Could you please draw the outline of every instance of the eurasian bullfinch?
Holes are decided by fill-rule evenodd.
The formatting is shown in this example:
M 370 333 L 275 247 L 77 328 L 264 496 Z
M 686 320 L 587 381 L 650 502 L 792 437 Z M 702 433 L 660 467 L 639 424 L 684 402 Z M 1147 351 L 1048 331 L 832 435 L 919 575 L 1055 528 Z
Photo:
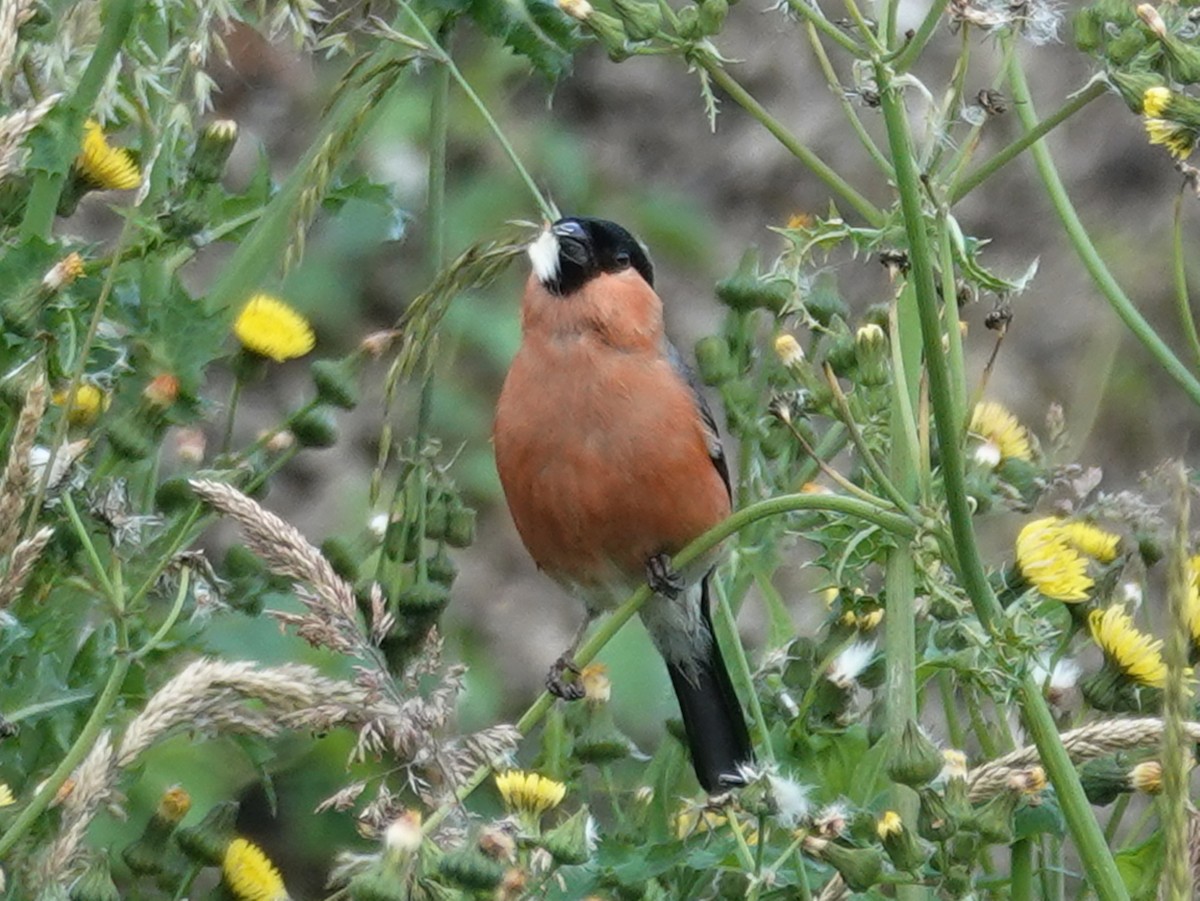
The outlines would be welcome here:
M 731 512 L 731 492 L 727 465 L 712 416 L 689 369 L 664 333 L 663 304 L 654 288 L 653 268 L 642 245 L 626 229 L 605 220 L 571 217 L 548 226 L 527 250 L 533 269 L 525 288 L 521 312 L 522 342 L 503 386 L 493 427 L 497 469 L 517 529 L 537 566 L 584 603 L 589 615 L 577 637 L 552 670 L 546 684 L 558 697 L 580 697 L 581 686 L 563 677 L 575 669 L 572 654 L 590 619 L 624 600 L 647 580 L 655 592 L 640 615 L 664 660 L 676 691 L 698 781 L 711 794 L 742 783 L 738 766 L 752 761 L 751 745 L 741 707 L 716 641 L 711 619 L 708 582 L 713 560 L 702 561 L 681 574 L 671 570 L 670 558 Z

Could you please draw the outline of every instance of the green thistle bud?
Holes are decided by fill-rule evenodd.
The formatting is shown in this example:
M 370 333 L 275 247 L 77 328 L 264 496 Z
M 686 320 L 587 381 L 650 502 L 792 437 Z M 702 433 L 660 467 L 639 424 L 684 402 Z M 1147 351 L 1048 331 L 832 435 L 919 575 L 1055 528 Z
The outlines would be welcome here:
M 190 507 L 197 499 L 185 477 L 174 477 L 166 480 L 157 487 L 155 494 L 155 503 L 157 508 L 164 513 L 174 513 Z
M 926 787 L 919 790 L 920 802 L 918 814 L 917 829 L 920 836 L 930 841 L 941 842 L 953 836 L 958 828 L 957 819 L 948 808 L 942 795 L 933 789 Z
M 409 563 L 414 562 L 421 556 L 423 548 L 421 536 L 417 533 L 415 525 L 411 525 L 402 520 L 397 520 L 388 524 L 384 539 L 384 551 L 389 560 L 401 560 Z
M 581 762 L 601 765 L 625 758 L 630 755 L 631 747 L 629 739 L 619 732 L 611 721 L 611 714 L 606 706 L 584 729 L 575 740 L 574 755 Z
M 943 874 L 941 881 L 941 887 L 948 898 L 962 898 L 972 889 L 972 880 L 970 868 L 964 865 L 955 865 L 948 868 Z
M 69 901 L 121 901 L 121 896 L 112 879 L 107 855 L 99 855 L 91 861 L 82 876 L 72 884 L 68 894 Z
M 458 574 L 458 568 L 455 562 L 445 550 L 440 548 L 435 555 L 428 558 L 426 562 L 426 573 L 431 581 L 447 587 L 451 586 Z
M 906 723 L 898 744 L 895 748 L 887 764 L 888 776 L 895 782 L 916 788 L 926 785 L 940 773 L 943 765 L 942 755 L 915 721 L 909 719 Z
M 324 403 L 347 410 L 353 409 L 359 404 L 358 372 L 361 359 L 356 353 L 341 360 L 318 360 L 312 364 L 310 370 L 316 389 L 318 398 Z
M 707 336 L 696 343 L 694 353 L 698 372 L 705 385 L 716 387 L 734 378 L 737 374 L 737 366 L 733 358 L 726 340 L 717 336 Z
M 353 878 L 348 887 L 350 901 L 409 901 L 409 893 L 406 886 L 384 862 L 380 861 Z
M 236 822 L 239 810 L 239 803 L 226 801 L 219 803 L 209 810 L 202 820 L 194 826 L 179 829 L 176 834 L 176 842 L 184 853 L 194 862 L 210 866 L 221 866 L 224 859 L 226 849 L 236 836 Z
M 539 843 L 560 865 L 580 865 L 587 862 L 590 857 L 588 847 L 587 836 L 588 810 L 586 805 L 547 833 Z
M 698 17 L 698 24 L 701 31 L 705 36 L 712 36 L 720 32 L 728 12 L 729 6 L 727 0 L 701 0 Z
M 132 416 L 126 415 L 113 420 L 106 425 L 104 432 L 113 451 L 120 458 L 127 461 L 138 461 L 148 457 L 156 451 L 152 430 Z
M 190 809 L 191 801 L 187 792 L 178 785 L 164 792 L 154 813 L 150 818 L 140 838 L 125 848 L 121 855 L 131 871 L 139 875 L 150 875 L 158 873 L 164 868 L 167 844 L 177 825 Z
M 188 177 L 202 184 L 211 184 L 219 181 L 222 176 L 237 139 L 238 133 L 237 123 L 231 120 L 216 120 L 205 125 L 198 136 L 196 144 L 188 164 Z
M 653 2 L 639 2 L 639 0 L 614 0 L 613 5 L 625 26 L 625 30 L 632 41 L 644 41 L 653 38 L 661 29 L 663 17 L 660 6 Z
M 349 582 L 353 583 L 358 579 L 361 556 L 353 545 L 352 540 L 339 536 L 332 536 L 323 541 L 320 547 L 320 552 L 330 564 L 337 575 Z
M 873 324 L 867 324 L 858 329 L 855 336 L 855 354 L 858 371 L 858 383 L 865 387 L 875 387 L 886 385 L 890 376 L 889 347 L 887 335 L 880 326 Z
M 838 318 L 844 320 L 849 316 L 849 309 L 837 290 L 836 284 L 831 276 L 827 274 L 817 278 L 814 282 L 811 290 L 803 299 L 803 305 L 806 312 L 821 326 L 827 328 Z
M 460 506 L 450 512 L 447 522 L 445 541 L 451 547 L 459 549 L 469 547 L 473 542 L 475 537 L 476 513 L 475 509 Z
M 1104 22 L 1102 18 L 1094 7 L 1086 7 L 1077 11 L 1073 19 L 1073 31 L 1076 47 L 1083 52 L 1090 53 L 1099 49 L 1103 43 L 1104 31 Z
M 452 498 L 444 494 L 439 494 L 426 504 L 424 534 L 427 539 L 438 541 L 444 539 L 447 533 L 451 507 Z
M 907 871 L 915 870 L 922 866 L 928 856 L 917 837 L 903 822 L 895 811 L 886 811 L 876 824 L 876 832 L 889 858 L 898 870 Z
M 396 596 L 397 609 L 406 614 L 424 614 L 441 612 L 449 602 L 449 592 L 445 586 L 431 582 L 414 584 L 398 592 Z
M 692 5 L 679 10 L 676 19 L 676 29 L 679 36 L 686 40 L 697 40 L 704 36 L 699 23 L 699 10 Z
M 1081 766 L 1079 772 L 1081 783 L 1088 801 L 1095 806 L 1107 806 L 1121 795 L 1129 791 L 1128 767 L 1115 756 L 1107 756 L 1087 761 Z
M 1139 26 L 1133 26 L 1124 29 L 1121 33 L 1107 42 L 1105 49 L 1105 54 L 1111 65 L 1118 67 L 1124 66 L 1147 47 L 1150 40 L 1143 29 Z
M 1108 73 L 1109 80 L 1131 111 L 1138 114 L 1143 113 L 1145 93 L 1150 89 L 1164 86 L 1164 79 L 1159 75 L 1151 71 L 1136 71 L 1114 70 Z
M 828 334 L 822 338 L 818 352 L 833 370 L 834 374 L 840 377 L 851 377 L 857 364 L 857 355 L 855 339 L 847 333 L 842 334 Z
M 952 861 L 959 863 L 970 863 L 975 861 L 982 843 L 980 835 L 976 832 L 964 829 L 956 833 L 944 846 Z
M 882 875 L 884 857 L 878 848 L 851 848 L 829 841 L 810 837 L 804 840 L 803 846 L 806 851 L 829 864 L 840 873 L 848 888 L 856 892 L 865 892 L 877 884 Z
M 1008 789 L 993 798 L 975 811 L 970 823 L 985 842 L 999 844 L 1010 844 L 1013 839 L 1013 821 L 1017 805 L 1021 797 L 1020 792 Z
M 1193 84 L 1200 81 L 1200 50 L 1183 41 L 1169 29 L 1158 10 L 1148 3 L 1137 6 L 1136 13 L 1162 45 L 1167 61 L 1169 71 L 1173 79 L 1183 84 Z
M 338 439 L 338 431 L 332 416 L 328 410 L 318 408 L 307 411 L 291 420 L 289 428 L 300 446 L 310 448 L 326 448 L 334 446 Z
M 715 291 L 718 299 L 729 308 L 741 312 L 763 309 L 780 314 L 792 300 L 795 290 L 791 281 L 781 276 L 770 274 L 759 274 L 759 255 L 757 249 L 753 248 L 746 251 L 733 275 L 716 283 Z M 695 7 L 688 7 L 680 12 L 680 22 L 684 13 L 695 12 Z
M 448 879 L 464 888 L 484 891 L 496 888 L 504 876 L 505 868 L 497 862 L 474 850 L 461 850 L 448 853 L 439 861 L 439 870 Z

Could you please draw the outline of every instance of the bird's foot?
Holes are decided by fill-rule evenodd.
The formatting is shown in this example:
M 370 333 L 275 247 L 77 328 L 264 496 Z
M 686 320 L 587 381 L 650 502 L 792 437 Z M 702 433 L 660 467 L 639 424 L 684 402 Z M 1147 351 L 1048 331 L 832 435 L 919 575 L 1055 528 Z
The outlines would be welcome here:
M 550 694 L 562 700 L 570 701 L 582 699 L 585 695 L 585 687 L 575 678 L 580 674 L 580 670 L 568 652 L 558 658 L 552 666 L 546 678 L 546 687 Z M 568 679 L 569 674 L 572 678 Z
M 673 569 L 668 555 L 660 553 L 648 558 L 646 565 L 647 581 L 654 592 L 671 599 L 678 597 L 685 587 L 685 583 L 680 573 Z

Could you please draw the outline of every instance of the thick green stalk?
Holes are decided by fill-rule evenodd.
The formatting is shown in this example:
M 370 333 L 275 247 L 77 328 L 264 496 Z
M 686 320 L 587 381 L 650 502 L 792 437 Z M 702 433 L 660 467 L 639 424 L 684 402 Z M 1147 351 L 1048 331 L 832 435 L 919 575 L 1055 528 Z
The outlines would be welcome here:
M 1118 317 L 1171 378 L 1175 380 L 1194 403 L 1200 406 L 1200 382 L 1178 358 L 1153 329 L 1115 280 L 1080 220 L 1059 176 L 1045 141 L 1036 141 L 1031 146 L 1031 152 L 1050 201 L 1063 224 L 1069 239 L 1085 268 Z M 1027 132 L 1036 128 L 1039 121 L 1022 67 L 1014 53 L 1009 68 L 1009 82 L 1016 112 Z
M 716 597 L 716 609 L 717 621 L 714 625 L 720 646 L 725 649 L 731 665 L 731 674 L 749 704 L 751 716 L 760 740 L 760 758 L 769 763 L 774 763 L 774 753 L 769 740 L 769 728 L 760 701 L 753 685 L 753 674 L 738 632 L 735 617 L 726 592 L 719 579 L 713 578 L 711 587 Z
M 987 577 L 974 533 L 966 487 L 960 429 L 954 413 L 954 394 L 941 344 L 939 300 L 935 284 L 931 249 L 922 202 L 924 193 L 915 163 L 903 98 L 892 82 L 893 72 L 882 64 L 876 69 L 909 248 L 911 276 L 916 292 L 948 512 L 959 563 L 959 576 L 984 629 L 997 635 L 1004 617 Z M 1085 870 L 1102 901 L 1129 901 L 1124 885 L 1037 683 L 1028 675 L 1020 679 L 1017 695 L 1026 727 L 1038 749 L 1043 764 L 1054 787 Z
M 107 0 L 101 14 L 103 25 L 97 44 L 74 92 L 64 109 L 65 126 L 62 134 L 79 145 L 85 121 L 92 110 L 134 20 L 139 0 Z M 50 238 L 58 204 L 74 154 L 59 147 L 59 157 L 53 169 L 38 171 L 34 179 L 21 228 L 22 237 Z
M 1183 204 L 1184 194 L 1182 186 L 1174 203 L 1172 250 L 1177 312 L 1183 332 L 1193 356 L 1193 365 L 1200 365 L 1200 336 L 1198 336 L 1195 319 L 1191 309 L 1183 242 Z
M 1190 637 L 1188 599 L 1192 586 L 1189 558 L 1189 532 L 1190 484 L 1182 464 L 1176 463 L 1174 467 L 1176 523 L 1169 554 L 1168 595 L 1169 626 L 1164 652 L 1168 678 L 1163 690 L 1162 791 L 1158 800 L 1160 820 L 1164 837 L 1164 872 L 1159 897 L 1166 901 L 1190 901 L 1193 897 L 1193 876 L 1190 859 L 1187 804 L 1192 754 L 1183 752 L 1188 743 L 1183 721 L 1188 718 L 1190 669 L 1188 665 Z
M 1042 121 L 991 157 L 968 175 L 953 184 L 948 193 L 948 202 L 952 205 L 960 200 L 1021 153 L 1094 100 L 1108 92 L 1106 86 L 1097 81 L 1078 93 L 1056 112 Z
M 20 813 L 0 838 L 0 860 L 3 860 L 34 823 L 48 808 L 63 784 L 91 750 L 104 727 L 106 719 L 117 699 L 122 685 L 130 667 L 131 659 L 128 653 L 126 629 L 123 621 L 118 620 L 118 643 L 108 679 L 83 729 L 52 774 L 42 784 L 41 789 L 32 800 Z
M 1033 901 L 1034 897 L 1033 874 L 1033 844 L 1031 839 L 1025 838 L 1013 843 L 1010 849 L 1010 898 L 1014 901 Z
M 752 524 L 771 517 L 802 511 L 820 511 L 856 517 L 889 531 L 901 542 L 910 541 L 915 537 L 916 527 L 903 516 L 885 511 L 857 499 L 832 495 L 790 494 L 769 498 L 738 511 L 691 543 L 673 559 L 672 566 L 679 572 L 726 539 Z M 582 667 L 591 662 L 624 625 L 638 612 L 651 595 L 649 585 L 643 585 L 612 613 L 580 647 L 575 654 L 575 662 Z M 554 697 L 544 691 L 525 712 L 514 726 L 524 736 L 543 719 L 554 703 Z M 455 794 L 458 803 L 467 798 L 487 777 L 492 768 L 485 766 L 478 769 L 458 787 Z M 436 828 L 453 808 L 446 804 L 434 812 L 425 822 L 423 828 L 427 833 Z
M 709 55 L 697 54 L 694 61 L 708 72 L 713 82 L 769 131 L 780 143 L 809 169 L 828 187 L 848 203 L 873 227 L 880 227 L 885 219 L 884 214 L 777 120 L 724 69 L 719 61 Z

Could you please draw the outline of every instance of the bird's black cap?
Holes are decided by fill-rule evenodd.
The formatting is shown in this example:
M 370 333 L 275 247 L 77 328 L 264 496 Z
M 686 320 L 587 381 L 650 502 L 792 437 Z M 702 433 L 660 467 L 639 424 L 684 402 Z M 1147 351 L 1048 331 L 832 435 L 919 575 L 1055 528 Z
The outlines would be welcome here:
M 649 285 L 653 286 L 653 267 L 642 244 L 627 230 L 611 221 L 586 217 L 565 217 L 552 224 L 530 245 L 528 252 L 537 278 L 550 293 L 560 296 L 569 296 L 601 273 L 614 273 L 630 268 L 635 269 Z

